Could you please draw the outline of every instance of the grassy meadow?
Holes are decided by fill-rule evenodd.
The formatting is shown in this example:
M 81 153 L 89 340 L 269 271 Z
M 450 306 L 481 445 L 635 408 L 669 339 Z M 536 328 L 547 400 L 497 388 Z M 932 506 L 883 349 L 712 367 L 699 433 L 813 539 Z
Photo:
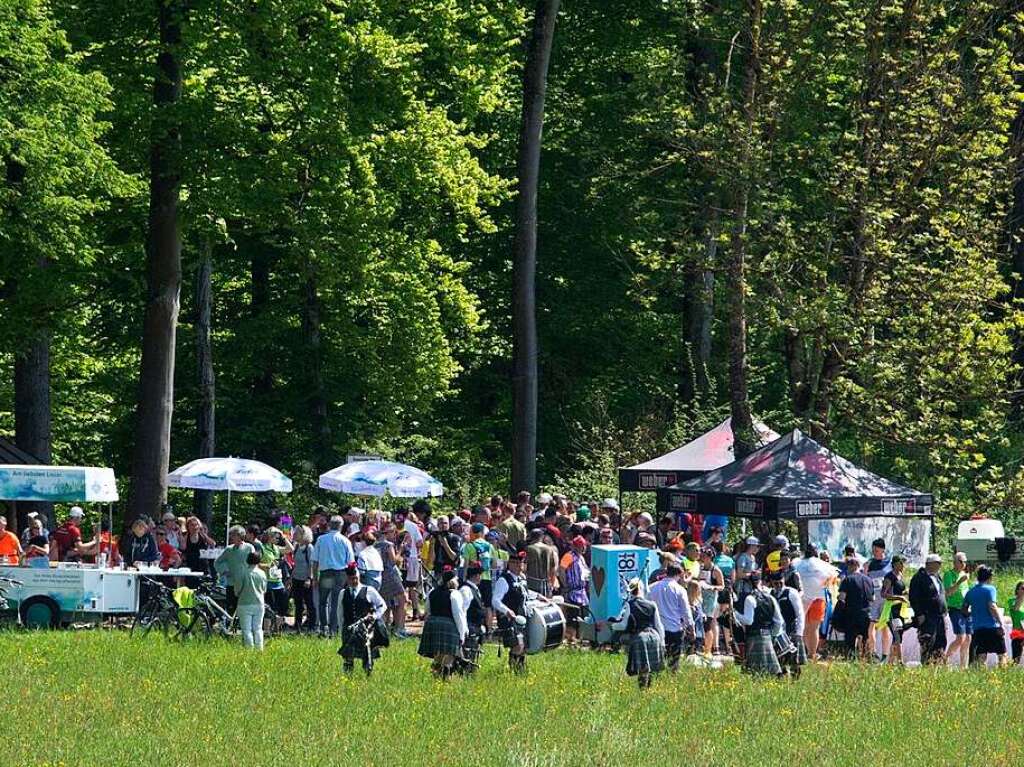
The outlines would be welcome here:
M 624 656 L 565 649 L 531 658 L 526 678 L 511 677 L 490 645 L 477 676 L 444 684 L 431 678 L 413 640 L 392 644 L 369 682 L 359 671 L 350 678 L 342 676 L 333 641 L 287 637 L 270 642 L 262 655 L 219 640 L 200 646 L 181 646 L 159 637 L 138 640 L 118 631 L 36 632 L 0 632 L 0 653 L 8 674 L 0 764 L 31 765 L 299 765 L 610 765 L 683 764 L 706 765 L 849 765 L 859 767 L 874 760 L 933 765 L 973 764 L 1018 765 L 1024 760 L 1024 668 L 1000 672 L 894 668 L 837 663 L 808 671 L 797 683 L 751 680 L 732 668 L 717 672 L 693 669 L 659 678 L 651 691 L 642 692 L 623 674 Z

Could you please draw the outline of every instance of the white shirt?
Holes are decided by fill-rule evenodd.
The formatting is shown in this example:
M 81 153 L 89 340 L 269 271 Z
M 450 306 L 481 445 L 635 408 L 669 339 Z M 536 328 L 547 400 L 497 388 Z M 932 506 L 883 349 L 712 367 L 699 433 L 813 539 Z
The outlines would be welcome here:
M 756 601 L 754 595 L 752 594 L 746 597 L 744 603 L 744 609 L 741 613 L 737 613 L 735 617 L 737 622 L 744 626 L 749 626 L 753 623 L 756 606 Z M 781 633 L 785 633 L 785 624 L 778 603 L 775 598 L 766 592 L 761 592 L 766 594 L 771 600 L 774 610 L 772 636 L 777 635 Z
M 505 577 L 502 577 L 493 583 L 492 592 L 492 609 L 499 615 L 503 615 L 510 618 L 514 618 L 515 613 L 502 602 L 509 590 L 509 586 Z M 525 584 L 525 577 L 518 576 L 523 578 Z
M 423 538 L 418 525 L 411 520 L 406 518 L 403 525 L 403 529 L 408 535 L 412 544 L 409 548 L 408 558 L 414 560 L 419 560 L 419 551 L 423 543 Z
M 656 604 L 665 630 L 671 632 L 685 631 L 693 628 L 693 617 L 686 589 L 680 584 L 676 578 L 667 577 L 653 584 L 647 597 Z
M 372 546 L 365 546 L 359 553 L 357 557 L 357 566 L 360 571 L 373 574 L 382 573 L 384 568 L 382 558 L 378 549 Z
M 800 576 L 803 589 L 803 601 L 808 605 L 815 600 L 824 598 L 827 584 L 838 576 L 838 570 L 830 564 L 817 557 L 805 557 L 795 562 L 794 569 Z
M 464 641 L 468 635 L 468 610 L 474 599 L 474 595 L 471 587 L 467 585 L 463 585 L 455 593 L 459 595 L 461 624 L 457 618 L 456 623 L 457 627 L 460 627 L 460 635 Z M 455 612 L 453 602 L 453 615 Z

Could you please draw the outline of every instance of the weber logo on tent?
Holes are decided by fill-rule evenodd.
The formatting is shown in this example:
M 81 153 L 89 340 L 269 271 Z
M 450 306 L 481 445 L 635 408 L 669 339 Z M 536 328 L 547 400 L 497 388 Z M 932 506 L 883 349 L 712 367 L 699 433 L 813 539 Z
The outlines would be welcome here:
M 883 499 L 881 502 L 881 513 L 885 515 L 895 515 L 914 514 L 916 509 L 915 499 Z
M 736 514 L 742 516 L 758 516 L 763 514 L 764 508 L 764 503 L 762 499 L 750 498 L 737 498 L 735 504 Z
M 693 511 L 696 507 L 696 495 L 692 494 L 673 493 L 671 497 L 670 507 L 671 511 L 680 512 L 684 512 Z
M 640 490 L 654 490 L 673 485 L 677 483 L 677 475 L 673 473 L 644 472 L 639 474 L 638 483 Z
M 806 501 L 797 501 L 795 509 L 797 518 L 822 518 L 830 516 L 830 500 L 808 500 Z

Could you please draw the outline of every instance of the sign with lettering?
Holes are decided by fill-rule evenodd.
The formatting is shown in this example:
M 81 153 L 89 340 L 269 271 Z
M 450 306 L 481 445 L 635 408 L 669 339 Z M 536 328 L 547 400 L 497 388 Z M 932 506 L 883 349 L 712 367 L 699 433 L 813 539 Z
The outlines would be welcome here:
M 911 498 L 894 498 L 892 499 L 882 499 L 881 504 L 881 514 L 889 516 L 894 516 L 911 515 L 916 513 L 916 506 L 915 499 Z
M 763 499 L 757 498 L 748 498 L 740 497 L 735 499 L 735 513 L 739 516 L 762 516 L 764 513 L 764 503 Z
M 673 512 L 692 512 L 696 507 L 696 495 L 685 493 L 673 493 L 670 498 L 670 510 Z
M 638 476 L 638 485 L 640 490 L 655 490 L 677 484 L 677 474 L 673 473 L 655 472 L 641 472 Z
M 829 500 L 824 499 L 814 500 L 797 501 L 795 506 L 796 516 L 798 519 L 821 518 L 831 517 L 831 505 Z

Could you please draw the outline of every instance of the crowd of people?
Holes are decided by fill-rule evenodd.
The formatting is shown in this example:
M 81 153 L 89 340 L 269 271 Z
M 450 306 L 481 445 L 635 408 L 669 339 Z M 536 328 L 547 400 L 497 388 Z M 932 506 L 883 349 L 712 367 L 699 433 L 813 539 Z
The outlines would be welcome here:
M 723 528 L 699 525 L 688 515 L 668 515 L 656 521 L 648 512 L 623 514 L 614 498 L 579 503 L 558 495 L 523 493 L 511 501 L 496 495 L 487 502 L 449 514 L 435 514 L 426 499 L 390 513 L 345 505 L 336 515 L 317 507 L 302 525 L 275 514 L 276 524 L 231 527 L 224 550 L 213 560 L 202 554 L 218 545 L 200 519 L 165 513 L 159 523 L 140 517 L 118 538 L 103 524 L 91 540 L 83 541 L 78 506 L 52 533 L 34 516 L 19 539 L 0 522 L 0 562 L 48 565 L 49 560 L 74 560 L 210 572 L 226 582 L 227 610 L 237 615 L 246 646 L 262 648 L 265 604 L 278 616 L 294 615 L 290 630 L 340 639 L 344 669 L 351 670 L 358 659 L 368 671 L 382 646 L 411 637 L 409 622 L 424 619 L 418 650 L 440 677 L 474 669 L 483 641 L 493 636 L 507 648 L 512 671 L 526 669 L 526 623 L 533 603 L 555 603 L 565 616 L 565 641 L 577 645 L 585 621 L 593 644 L 604 631 L 627 649 L 627 671 L 646 687 L 660 670 L 677 670 L 683 657 L 733 657 L 751 674 L 798 677 L 802 666 L 825 657 L 827 637 L 841 634 L 849 657 L 900 664 L 904 633 L 916 630 L 922 662 L 978 662 L 992 652 L 1006 663 L 1002 609 L 1010 616 L 1013 661 L 1024 652 L 1024 581 L 1002 605 L 986 566 L 972 573 L 961 553 L 944 572 L 940 555 L 931 554 L 907 584 L 904 557 L 887 552 L 885 540 L 874 540 L 871 556 L 863 562 L 851 546 L 837 562 L 811 544 L 800 550 L 783 535 L 744 538 L 728 547 Z M 655 566 L 649 577 L 629 581 L 621 613 L 595 622 L 590 616 L 591 547 L 596 544 L 630 544 L 650 550 Z

